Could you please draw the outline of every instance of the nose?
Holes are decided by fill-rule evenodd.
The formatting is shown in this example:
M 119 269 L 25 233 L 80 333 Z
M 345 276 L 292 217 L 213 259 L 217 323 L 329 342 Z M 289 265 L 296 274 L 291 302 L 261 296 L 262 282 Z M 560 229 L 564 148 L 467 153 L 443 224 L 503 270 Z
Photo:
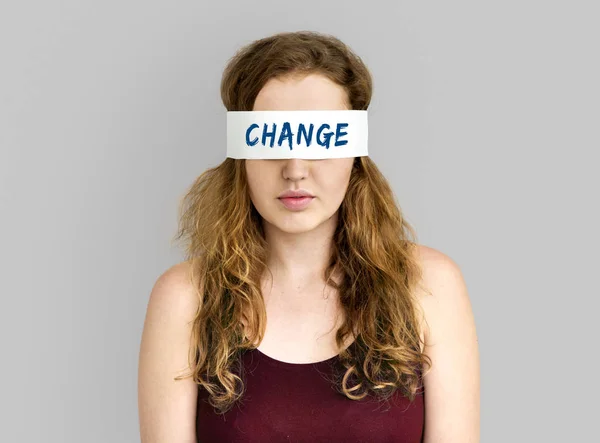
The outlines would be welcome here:
M 310 165 L 310 161 L 305 159 L 291 158 L 293 159 L 285 159 L 283 164 L 282 173 L 284 179 L 289 180 L 295 181 L 303 179 L 308 175 Z

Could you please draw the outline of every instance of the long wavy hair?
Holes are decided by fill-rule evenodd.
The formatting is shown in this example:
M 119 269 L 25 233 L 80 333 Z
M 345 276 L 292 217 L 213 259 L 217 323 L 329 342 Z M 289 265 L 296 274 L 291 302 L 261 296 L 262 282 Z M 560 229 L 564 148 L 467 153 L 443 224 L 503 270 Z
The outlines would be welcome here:
M 339 209 L 338 224 L 334 234 L 329 263 L 324 275 L 330 285 L 337 290 L 346 319 L 336 333 L 340 361 L 345 369 L 342 377 L 336 379 L 337 391 L 351 399 L 360 400 L 369 395 L 386 398 L 398 389 L 412 401 L 422 387 L 423 370 L 432 363 L 421 350 L 420 326 L 422 318 L 415 294 L 421 282 L 421 270 L 417 260 L 415 230 L 404 218 L 387 181 L 369 157 L 356 157 L 346 195 Z M 193 323 L 189 359 L 190 373 L 175 380 L 191 377 L 208 392 L 210 404 L 220 413 L 226 412 L 243 396 L 244 384 L 240 362 L 243 351 L 258 347 L 265 333 L 266 311 L 261 291 L 261 279 L 267 269 L 267 249 L 261 218 L 250 200 L 243 159 L 226 158 L 221 164 L 202 173 L 195 181 L 181 200 L 179 228 L 174 240 L 183 241 L 199 303 Z M 227 111 L 245 111 L 253 109 L 256 96 L 268 80 L 289 75 L 321 74 L 345 88 L 352 110 L 366 110 L 370 103 L 373 89 L 371 75 L 361 59 L 337 38 L 326 34 L 305 31 L 279 33 L 253 42 L 243 47 L 229 61 L 222 76 L 221 97 Z M 342 348 L 349 337 L 353 339 L 352 347 Z

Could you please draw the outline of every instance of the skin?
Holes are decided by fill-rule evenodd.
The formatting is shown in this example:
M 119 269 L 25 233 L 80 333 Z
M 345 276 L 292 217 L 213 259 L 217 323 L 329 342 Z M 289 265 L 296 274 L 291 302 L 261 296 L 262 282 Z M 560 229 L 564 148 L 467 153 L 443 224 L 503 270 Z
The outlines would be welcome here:
M 334 338 L 335 327 L 341 322 L 337 294 L 325 286 L 322 273 L 337 219 L 338 209 L 348 185 L 353 159 L 336 159 L 316 160 L 287 159 L 245 161 L 252 201 L 264 219 L 266 235 L 271 246 L 269 265 L 274 277 L 266 279 L 262 288 L 268 319 L 265 337 L 258 348 L 264 353 L 282 361 L 303 363 L 325 359 L 337 354 Z M 435 249 L 420 244 L 417 253 L 423 272 L 423 282 L 432 294 L 416 293 L 425 317 L 421 335 L 425 343 L 424 351 L 432 360 L 433 368 L 424 378 L 426 415 L 423 443 L 479 443 L 480 399 L 479 356 L 475 323 L 467 288 L 460 268 L 450 257 Z M 141 343 L 138 376 L 138 399 L 141 443 L 196 443 L 195 422 L 197 387 L 191 380 L 173 381 L 187 366 L 190 329 L 198 305 L 195 289 L 189 282 L 189 262 L 182 262 L 168 269 L 157 280 L 150 295 Z M 346 109 L 346 97 L 343 89 L 323 77 L 313 76 L 272 80 L 259 92 L 254 109 Z M 305 211 L 291 213 L 276 198 L 285 189 L 305 188 L 317 197 Z
M 329 249 L 338 220 L 339 208 L 347 190 L 355 157 L 317 160 L 295 159 L 246 160 L 245 164 L 251 200 L 262 217 L 267 242 L 270 246 L 269 267 L 272 274 L 265 275 L 262 288 L 268 319 L 267 329 L 259 348 L 263 353 L 287 362 L 310 362 L 323 360 L 338 353 L 334 334 L 343 317 L 337 293 L 325 284 L 323 273 L 327 263 Z M 306 76 L 290 76 L 269 80 L 255 99 L 254 110 L 340 110 L 349 109 L 346 90 L 322 75 L 313 74 Z M 305 189 L 315 197 L 309 206 L 301 211 L 290 211 L 277 198 L 283 191 Z
M 325 265 L 326 257 L 325 247 L 329 245 L 337 223 L 338 211 L 348 187 L 354 158 L 344 158 L 309 160 L 303 159 L 245 160 L 246 173 L 252 202 L 262 217 L 267 239 L 271 247 L 271 264 L 281 270 L 282 277 L 301 281 L 307 277 L 318 276 Z M 348 110 L 347 95 L 344 89 L 323 76 L 314 74 L 304 77 L 287 77 L 283 79 L 272 79 L 262 88 L 255 101 L 254 110 Z M 316 196 L 307 209 L 299 212 L 289 211 L 277 198 L 281 191 L 303 189 Z

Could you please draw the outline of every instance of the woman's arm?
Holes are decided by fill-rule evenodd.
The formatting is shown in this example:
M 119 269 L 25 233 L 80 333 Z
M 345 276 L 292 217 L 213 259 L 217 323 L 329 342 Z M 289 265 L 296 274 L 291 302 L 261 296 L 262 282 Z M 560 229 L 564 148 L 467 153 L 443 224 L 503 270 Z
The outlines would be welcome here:
M 138 405 L 141 443 L 196 443 L 195 421 L 198 386 L 189 378 L 177 382 L 173 378 L 188 372 L 188 350 L 190 342 L 191 322 L 196 312 L 197 297 L 189 281 L 189 265 L 185 262 L 172 267 L 159 277 L 153 288 L 149 299 L 140 348 L 138 372 Z
M 425 353 L 432 359 L 432 370 L 424 377 L 425 399 L 425 427 L 423 443 L 480 443 L 480 374 L 478 344 L 474 318 L 466 286 L 461 272 L 457 264 L 444 254 L 432 248 L 421 247 L 421 259 L 423 264 L 424 280 L 433 295 L 425 295 L 422 300 L 427 323 L 425 331 Z

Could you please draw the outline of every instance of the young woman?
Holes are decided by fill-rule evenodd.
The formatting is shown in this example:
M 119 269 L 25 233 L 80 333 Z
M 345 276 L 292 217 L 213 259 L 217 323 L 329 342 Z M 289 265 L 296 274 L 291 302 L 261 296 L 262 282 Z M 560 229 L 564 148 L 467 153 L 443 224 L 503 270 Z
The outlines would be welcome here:
M 178 239 L 186 239 L 187 260 L 170 268 L 157 280 L 150 296 L 141 344 L 139 367 L 139 412 L 142 443 L 240 442 L 341 442 L 468 443 L 479 442 L 479 360 L 475 324 L 466 287 L 459 267 L 445 254 L 415 242 L 415 233 L 396 205 L 392 190 L 372 160 L 367 156 L 354 158 L 249 160 L 228 158 L 220 165 L 201 174 L 184 198 Z M 224 73 L 220 91 L 226 110 L 367 110 L 373 87 L 368 69 L 350 49 L 334 37 L 310 32 L 289 32 L 261 39 L 243 48 L 232 58 Z M 300 191 L 310 196 L 299 208 L 280 198 L 289 192 Z

